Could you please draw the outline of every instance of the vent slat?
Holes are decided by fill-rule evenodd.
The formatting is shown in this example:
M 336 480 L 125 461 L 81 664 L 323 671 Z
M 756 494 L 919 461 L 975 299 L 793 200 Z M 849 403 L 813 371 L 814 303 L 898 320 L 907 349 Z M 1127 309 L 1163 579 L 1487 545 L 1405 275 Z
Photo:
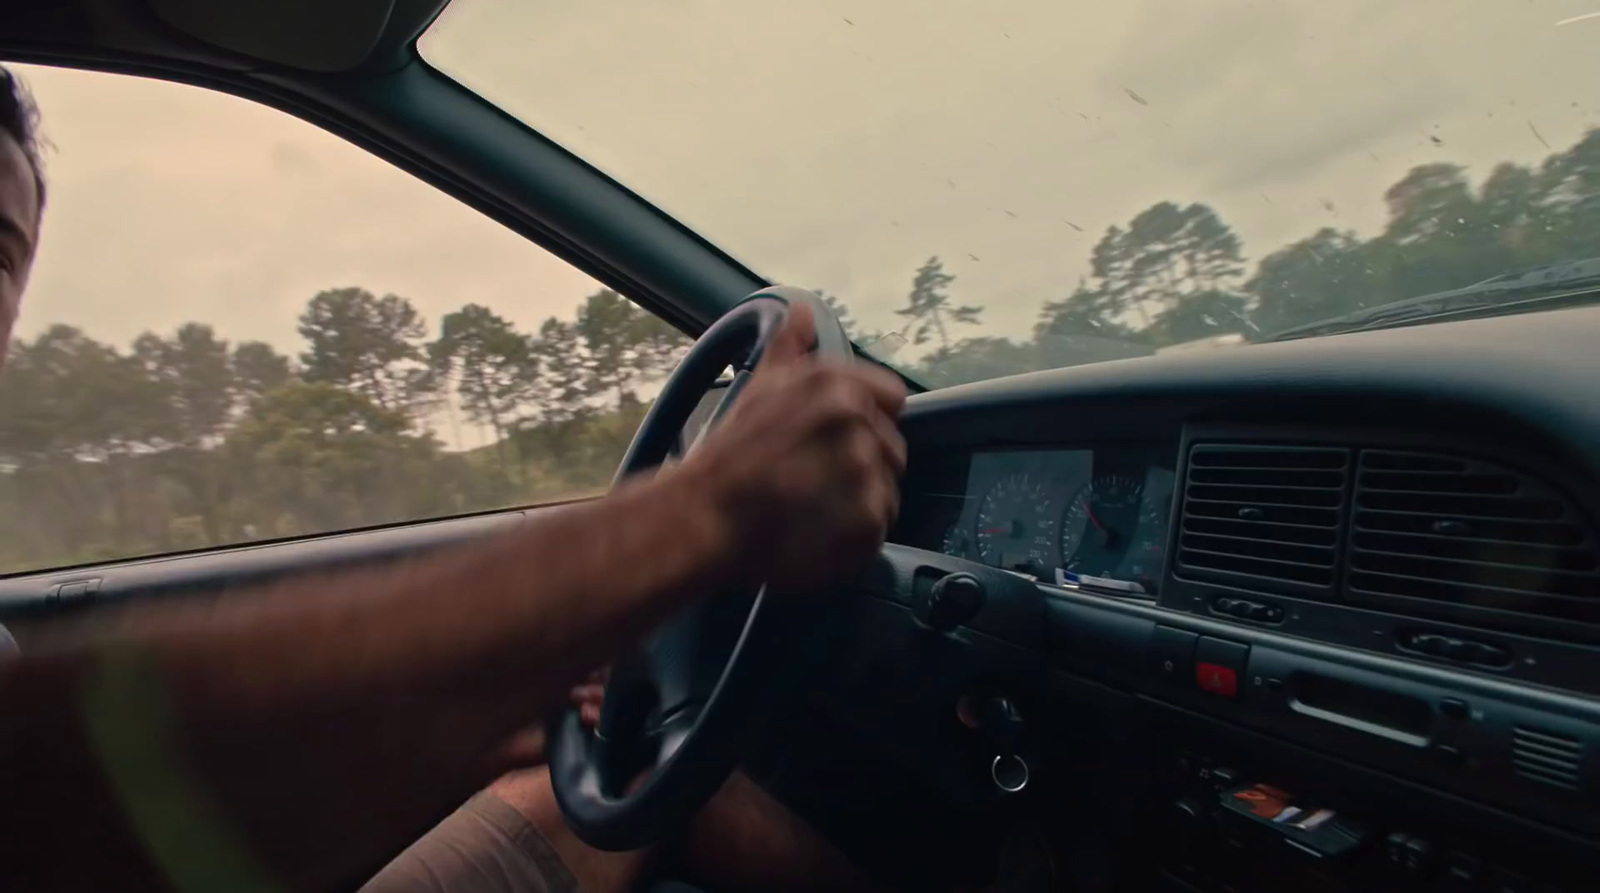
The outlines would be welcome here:
M 1330 547 L 1312 546 L 1278 541 L 1229 536 L 1220 536 L 1188 533 L 1181 536 L 1180 545 L 1191 550 L 1223 554 L 1240 555 L 1287 562 L 1332 568 L 1336 560 L 1336 551 Z
M 1356 592 L 1426 599 L 1458 605 L 1592 622 L 1600 619 L 1600 560 L 1590 535 L 1567 500 L 1533 477 L 1485 461 L 1452 456 L 1367 450 L 1358 455 L 1349 557 L 1349 587 Z
M 1584 748 L 1583 742 L 1571 737 L 1543 730 L 1538 730 L 1523 726 L 1515 726 L 1512 731 L 1512 766 L 1516 774 L 1528 780 L 1569 790 L 1577 790 L 1580 785 L 1580 770 Z
M 1514 731 L 1514 737 L 1519 741 L 1531 743 L 1564 750 L 1575 755 L 1581 753 L 1583 746 L 1583 742 L 1569 736 L 1545 731 L 1537 730 L 1524 726 L 1515 726 Z
M 1242 511 L 1248 511 L 1265 523 L 1320 527 L 1334 529 L 1339 526 L 1340 514 L 1336 509 L 1326 509 L 1267 505 L 1198 499 L 1191 496 L 1185 499 L 1185 508 L 1188 516 L 1239 519 Z
M 1569 547 L 1583 544 L 1586 539 L 1583 529 L 1570 523 L 1558 523 L 1471 519 L 1427 513 L 1358 510 L 1354 516 L 1356 530 L 1388 531 L 1404 533 L 1432 533 L 1439 528 L 1465 530 L 1464 534 L 1450 537 L 1453 539 L 1540 544 Z
M 1214 443 L 1190 447 L 1178 531 L 1176 572 L 1197 579 L 1225 583 L 1246 590 L 1293 594 L 1305 594 L 1330 591 L 1337 577 L 1351 463 L 1351 451 L 1336 448 Z
M 1374 491 L 1362 489 L 1358 482 L 1356 505 L 1358 509 L 1398 511 L 1478 518 L 1521 520 L 1550 520 L 1562 517 L 1564 508 L 1559 501 L 1552 499 L 1540 499 L 1518 496 L 1443 494 L 1414 491 Z
M 1555 773 L 1528 766 L 1519 761 L 1514 761 L 1514 766 L 1518 775 L 1525 778 L 1564 789 L 1574 791 L 1578 789 L 1578 780 L 1576 775 L 1564 773 Z
M 1235 536 L 1249 539 L 1268 540 L 1309 545 L 1334 546 L 1337 542 L 1337 531 L 1331 527 L 1282 523 L 1272 523 L 1253 521 L 1240 521 L 1218 518 L 1190 517 L 1184 520 L 1182 532 Z
M 1536 765 L 1542 765 L 1550 769 L 1571 770 L 1575 768 L 1573 753 L 1564 751 L 1556 753 L 1546 752 L 1541 752 L 1528 743 L 1518 743 L 1517 759 Z
M 1502 542 L 1490 540 L 1472 540 L 1433 535 L 1364 532 L 1356 529 L 1351 544 L 1356 548 L 1386 554 L 1417 555 L 1469 563 L 1485 563 L 1509 566 L 1537 567 L 1559 572 L 1591 573 L 1598 567 L 1593 553 L 1567 547 Z

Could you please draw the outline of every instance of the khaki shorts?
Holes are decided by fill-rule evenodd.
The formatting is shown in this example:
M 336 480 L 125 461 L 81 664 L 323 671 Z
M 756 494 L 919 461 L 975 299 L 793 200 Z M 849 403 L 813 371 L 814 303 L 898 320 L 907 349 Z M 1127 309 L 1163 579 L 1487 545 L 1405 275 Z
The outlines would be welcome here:
M 490 793 L 479 793 L 404 851 L 361 888 L 360 893 L 582 893 L 573 875 L 536 827 L 514 808 Z

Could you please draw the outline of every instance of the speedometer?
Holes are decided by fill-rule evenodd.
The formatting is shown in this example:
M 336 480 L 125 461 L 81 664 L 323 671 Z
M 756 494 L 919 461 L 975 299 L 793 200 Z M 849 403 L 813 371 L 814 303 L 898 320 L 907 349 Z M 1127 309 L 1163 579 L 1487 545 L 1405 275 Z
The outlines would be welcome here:
M 1066 569 L 1081 576 L 1106 577 L 1136 582 L 1152 592 L 1159 578 L 1166 528 L 1166 517 L 1162 507 L 1144 499 L 1143 478 L 1120 473 L 1109 473 L 1096 476 L 1076 494 L 1065 511 L 1061 526 L 1060 547 Z
M 983 498 L 978 509 L 974 534 L 978 555 L 984 563 L 1007 569 L 1039 574 L 1051 566 L 1050 555 L 1055 545 L 1056 510 L 1043 483 L 1021 472 L 1003 477 L 992 486 Z

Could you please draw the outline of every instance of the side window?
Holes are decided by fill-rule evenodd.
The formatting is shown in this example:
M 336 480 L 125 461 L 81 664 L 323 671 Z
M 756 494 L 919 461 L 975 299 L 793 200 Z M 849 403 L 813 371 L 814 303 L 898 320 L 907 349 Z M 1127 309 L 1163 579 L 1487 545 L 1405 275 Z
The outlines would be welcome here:
M 0 388 L 0 574 L 438 517 L 589 495 L 605 488 L 659 380 L 687 343 L 679 333 L 530 242 L 379 159 L 288 115 L 222 94 L 135 77 L 16 65 L 41 107 L 48 195 L 38 256 Z

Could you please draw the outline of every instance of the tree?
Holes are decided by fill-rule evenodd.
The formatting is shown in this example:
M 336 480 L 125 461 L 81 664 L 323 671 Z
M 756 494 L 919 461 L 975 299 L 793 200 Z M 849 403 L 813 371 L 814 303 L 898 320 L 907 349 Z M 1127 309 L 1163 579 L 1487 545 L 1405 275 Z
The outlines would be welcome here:
M 1257 299 L 1252 319 L 1256 329 L 1269 334 L 1293 327 L 1350 313 L 1382 301 L 1382 296 L 1373 296 L 1372 254 L 1353 232 L 1323 228 L 1310 237 L 1285 247 L 1263 258 L 1245 289 Z
M 579 308 L 575 325 L 576 334 L 582 339 L 588 393 L 619 404 L 637 399 L 636 388 L 642 383 L 658 378 L 672 370 L 689 341 L 677 330 L 612 290 L 604 289 L 589 296 Z
M 1039 320 L 1035 327 L 1035 337 L 1040 339 L 1049 337 L 1080 336 L 1115 338 L 1131 338 L 1134 332 L 1116 319 L 1119 309 L 1115 300 L 1103 290 L 1090 289 L 1081 279 L 1076 289 L 1066 299 L 1045 303 L 1041 308 Z
M 18 532 L 33 546 L 26 552 L 36 570 L 40 554 L 63 563 L 102 555 L 108 544 L 126 546 L 120 557 L 160 548 L 165 542 L 170 508 L 143 458 L 168 441 L 172 431 L 170 394 L 135 360 L 67 325 L 53 325 L 31 343 L 19 340 L 13 347 L 5 376 L 0 376 L 0 458 L 8 467 L 21 505 L 32 506 Z
M 217 438 L 229 419 L 234 397 L 234 387 L 228 342 L 217 338 L 212 326 L 193 322 L 182 325 L 170 339 L 146 332 L 133 343 L 133 356 L 142 366 L 146 375 L 163 390 L 169 402 L 168 412 L 163 415 L 173 424 L 165 439 L 176 446 L 199 447 Z
M 1237 235 L 1205 204 L 1180 205 L 1161 201 L 1136 215 L 1125 230 L 1112 225 L 1096 245 L 1091 260 L 1093 288 L 1105 313 L 1135 313 L 1147 328 L 1159 313 L 1173 309 L 1184 296 L 1201 292 L 1230 290 L 1243 272 L 1242 244 Z
M 365 289 L 351 287 L 322 291 L 312 298 L 299 319 L 299 330 L 309 347 L 300 357 L 305 380 L 331 384 L 362 394 L 382 408 L 409 414 L 417 410 L 429 391 L 424 345 L 427 332 L 425 323 L 409 300 L 392 294 L 380 298 Z
M 950 305 L 950 297 L 946 290 L 955 279 L 954 275 L 945 272 L 941 261 L 935 256 L 930 258 L 916 271 L 906 307 L 895 311 L 899 315 L 911 318 L 910 333 L 912 344 L 923 345 L 936 336 L 941 347 L 947 347 L 951 344 L 946 323 L 978 325 L 983 308 L 975 305 Z
M 1181 296 L 1177 303 L 1158 314 L 1144 334 L 1151 343 L 1161 346 L 1174 345 L 1225 334 L 1241 334 L 1253 330 L 1254 326 L 1249 317 L 1247 297 L 1237 293 L 1215 290 L 1207 290 Z
M 505 451 L 508 435 L 519 422 L 530 391 L 537 381 L 537 364 L 528 338 L 515 330 L 511 323 L 482 305 L 470 304 L 442 318 L 440 338 L 428 348 L 434 370 L 447 380 L 453 377 L 464 408 L 470 418 L 491 427 L 503 466 L 509 469 L 513 466 Z
M 295 377 L 295 372 L 288 357 L 280 354 L 268 344 L 260 341 L 246 341 L 235 345 L 231 359 L 232 371 L 237 401 L 247 407 L 273 391 L 290 383 Z
M 218 339 L 210 325 L 191 322 L 180 327 L 170 339 L 146 332 L 134 341 L 133 354 L 148 378 L 160 388 L 167 399 L 167 410 L 163 415 L 169 426 L 161 436 L 169 448 L 150 458 L 160 476 L 177 484 L 182 493 L 174 495 L 173 510 L 183 516 L 197 517 L 207 545 L 224 540 L 223 506 L 231 479 L 212 447 L 219 443 L 232 416 L 236 393 L 228 341 Z
M 436 486 L 433 470 L 439 447 L 431 437 L 410 433 L 410 421 L 404 413 L 384 408 L 359 393 L 324 382 L 292 383 L 269 394 L 251 408 L 229 440 L 230 464 L 245 482 L 236 514 L 245 519 L 246 535 L 254 537 L 290 535 L 337 530 L 427 516 L 451 505 L 448 495 Z

